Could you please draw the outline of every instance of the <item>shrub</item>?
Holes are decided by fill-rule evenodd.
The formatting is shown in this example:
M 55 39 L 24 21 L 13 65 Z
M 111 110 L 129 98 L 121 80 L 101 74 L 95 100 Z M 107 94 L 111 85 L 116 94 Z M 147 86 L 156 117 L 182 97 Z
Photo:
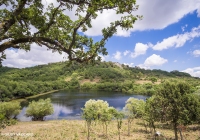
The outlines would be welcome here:
M 33 102 L 29 103 L 29 105 L 26 111 L 26 116 L 31 117 L 32 117 L 32 120 L 35 121 L 43 121 L 45 116 L 53 114 L 54 110 L 53 111 L 53 107 L 51 103 L 51 101 L 49 98 L 45 100 L 44 99 L 40 99 L 40 100 L 36 102 L 37 101 L 31 101 Z
M 21 107 L 19 102 L 4 102 L 0 103 L 0 114 L 4 114 L 6 120 L 7 119 L 9 120 L 16 117 L 20 112 Z
M 20 110 L 21 107 L 19 102 L 1 102 L 0 105 L 0 129 L 3 128 L 4 128 L 9 125 L 12 125 L 17 123 L 17 121 L 12 118 L 14 118 L 19 114 Z

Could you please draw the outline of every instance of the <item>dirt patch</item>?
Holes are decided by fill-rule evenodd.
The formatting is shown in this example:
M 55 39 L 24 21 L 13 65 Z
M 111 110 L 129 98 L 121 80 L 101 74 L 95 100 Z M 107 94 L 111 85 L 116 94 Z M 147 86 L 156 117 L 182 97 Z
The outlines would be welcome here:
M 67 82 L 69 82 L 71 79 L 71 77 L 66 77 L 65 80 Z
M 135 81 L 136 84 L 140 84 L 153 83 L 151 81 L 147 80 L 139 80 Z M 160 84 L 161 82 L 159 79 L 158 81 L 153 84 Z
M 94 84 L 98 83 L 101 79 L 99 78 L 95 78 L 91 81 L 90 79 L 84 79 L 80 81 L 80 84 L 83 85 L 85 83 L 89 83 Z

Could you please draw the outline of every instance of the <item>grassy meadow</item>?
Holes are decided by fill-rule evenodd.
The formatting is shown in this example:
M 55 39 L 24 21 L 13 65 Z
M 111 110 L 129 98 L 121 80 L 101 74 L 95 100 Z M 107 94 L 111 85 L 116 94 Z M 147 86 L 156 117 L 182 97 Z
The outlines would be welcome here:
M 0 139 L 5 140 L 86 140 L 87 138 L 86 125 L 85 121 L 81 120 L 55 120 L 51 121 L 47 121 L 25 122 L 19 122 L 15 125 L 9 126 L 4 129 L 1 130 L 1 134 Z M 154 139 L 154 138 L 151 133 L 146 133 L 145 127 L 142 125 L 142 121 L 138 119 L 135 119 L 132 124 L 131 129 L 131 134 L 129 137 L 127 134 L 127 122 L 128 121 L 124 120 L 123 121 L 121 132 L 121 140 L 141 140 Z M 105 133 L 105 132 L 103 128 L 103 125 L 99 123 L 93 124 L 91 128 L 91 135 L 90 139 L 93 140 L 102 140 L 106 139 L 111 140 L 118 140 L 119 138 L 118 136 L 117 123 L 116 121 L 112 121 L 108 126 L 108 135 L 106 138 Z M 198 130 L 196 130 L 194 126 L 190 126 L 183 131 L 183 134 L 184 140 L 197 140 L 200 135 Z M 169 140 L 174 138 L 174 134 L 172 130 L 170 129 L 157 129 L 157 131 L 161 132 L 163 136 L 164 137 L 160 137 L 161 140 Z

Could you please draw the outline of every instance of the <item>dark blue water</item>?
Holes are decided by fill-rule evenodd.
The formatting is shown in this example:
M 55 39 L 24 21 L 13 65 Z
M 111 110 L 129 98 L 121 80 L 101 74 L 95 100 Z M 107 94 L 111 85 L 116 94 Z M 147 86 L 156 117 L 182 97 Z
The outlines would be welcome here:
M 114 92 L 96 91 L 61 91 L 57 92 L 48 94 L 29 100 L 29 101 L 43 99 L 50 98 L 52 102 L 54 110 L 54 114 L 45 117 L 45 120 L 49 120 L 66 119 L 80 119 L 81 117 L 81 108 L 83 108 L 85 104 L 85 102 L 91 99 L 95 99 L 96 100 L 98 99 L 106 101 L 109 103 L 109 106 L 112 106 L 119 110 L 123 109 L 125 105 L 126 100 L 131 97 L 132 97 L 145 100 L 149 97 L 148 96 L 138 95 L 127 94 L 119 92 Z M 26 107 L 28 106 L 28 102 L 23 102 L 25 103 L 22 103 L 23 108 L 21 112 L 17 117 L 20 121 L 29 121 L 32 119 L 25 116 Z

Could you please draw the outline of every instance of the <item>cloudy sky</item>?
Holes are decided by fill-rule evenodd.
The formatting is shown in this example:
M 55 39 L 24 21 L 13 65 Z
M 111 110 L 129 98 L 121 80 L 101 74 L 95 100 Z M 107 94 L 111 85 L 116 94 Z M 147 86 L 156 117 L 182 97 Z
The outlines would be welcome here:
M 150 0 L 138 0 L 139 10 L 133 13 L 134 15 L 138 14 L 143 16 L 143 20 L 135 22 L 133 30 L 125 31 L 119 29 L 117 34 L 108 41 L 105 47 L 108 49 L 108 56 L 103 56 L 103 60 L 117 62 L 131 66 L 139 66 L 148 69 L 160 69 L 168 71 L 177 70 L 187 72 L 193 76 L 200 77 L 200 0 Z M 44 47 L 40 47 L 35 44 L 33 44 L 30 52 L 26 52 L 22 50 L 15 51 L 13 50 L 6 50 L 7 58 L 3 63 L 4 66 L 19 67 L 19 68 L 32 66 L 40 64 L 45 64 L 51 62 L 56 62 L 66 60 L 66 54 L 53 53 Z M 92 36 L 96 41 L 101 37 L 101 30 L 103 27 L 108 26 L 110 22 L 120 18 L 119 15 L 115 15 L 113 11 L 105 11 L 101 14 L 92 22 L 93 28 L 87 31 L 85 35 Z M 45 0 L 45 3 L 52 1 L 50 0 Z M 69 15 L 73 15 L 72 13 L 68 13 Z

